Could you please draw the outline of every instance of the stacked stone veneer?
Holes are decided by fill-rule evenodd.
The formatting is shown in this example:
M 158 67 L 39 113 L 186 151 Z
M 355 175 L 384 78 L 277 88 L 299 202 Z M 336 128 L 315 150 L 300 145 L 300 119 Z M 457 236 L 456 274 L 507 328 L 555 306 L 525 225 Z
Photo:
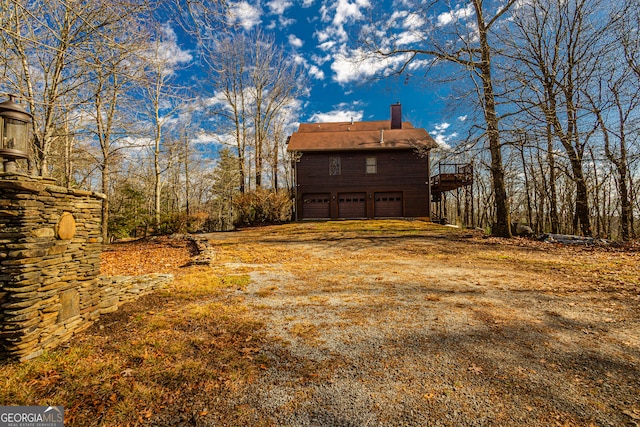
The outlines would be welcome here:
M 119 305 L 167 284 L 172 278 L 166 275 L 103 278 L 99 277 L 102 242 L 100 225 L 102 202 L 105 196 L 99 193 L 68 189 L 56 185 L 53 180 L 22 175 L 0 173 L 0 359 L 12 359 L 27 360 L 66 341 L 74 334 L 89 327 L 101 314 L 115 311 Z

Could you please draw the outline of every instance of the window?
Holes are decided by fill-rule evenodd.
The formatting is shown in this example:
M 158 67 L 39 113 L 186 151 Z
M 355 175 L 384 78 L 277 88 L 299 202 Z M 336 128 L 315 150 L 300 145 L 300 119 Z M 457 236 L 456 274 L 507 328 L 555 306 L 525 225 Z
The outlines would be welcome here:
M 369 174 L 376 174 L 377 172 L 377 161 L 376 157 L 366 157 L 366 173 Z
M 330 157 L 329 160 L 329 175 L 341 175 L 341 161 L 340 157 Z

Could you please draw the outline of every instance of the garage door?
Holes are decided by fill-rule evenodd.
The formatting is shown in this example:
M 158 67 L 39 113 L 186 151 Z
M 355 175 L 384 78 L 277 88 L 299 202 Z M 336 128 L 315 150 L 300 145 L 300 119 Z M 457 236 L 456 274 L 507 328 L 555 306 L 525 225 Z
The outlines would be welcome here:
M 323 219 L 330 218 L 330 193 L 321 193 L 319 194 L 303 194 L 303 219 Z
M 403 213 L 402 192 L 377 192 L 375 195 L 375 217 L 402 217 Z
M 366 218 L 366 193 L 340 193 L 338 196 L 339 199 L 338 208 L 340 218 Z

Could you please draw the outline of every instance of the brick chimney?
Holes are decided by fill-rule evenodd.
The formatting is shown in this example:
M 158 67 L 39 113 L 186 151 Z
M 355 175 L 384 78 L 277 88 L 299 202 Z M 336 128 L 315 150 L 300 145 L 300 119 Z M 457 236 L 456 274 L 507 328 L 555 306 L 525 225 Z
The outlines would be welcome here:
M 401 129 L 402 127 L 402 118 L 401 105 L 398 101 L 398 103 L 394 104 L 391 105 L 391 124 L 390 128 L 393 129 Z

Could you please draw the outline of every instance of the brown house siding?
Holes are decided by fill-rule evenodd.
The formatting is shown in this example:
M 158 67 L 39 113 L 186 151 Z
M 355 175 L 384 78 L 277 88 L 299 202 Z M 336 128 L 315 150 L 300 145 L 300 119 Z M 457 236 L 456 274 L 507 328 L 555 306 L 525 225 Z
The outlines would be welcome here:
M 376 213 L 376 195 L 378 195 L 378 214 L 409 217 L 430 217 L 430 198 L 428 182 L 430 173 L 428 157 L 421 157 L 413 150 L 374 150 L 362 151 L 304 152 L 296 164 L 297 206 L 297 220 L 314 215 L 305 215 L 305 195 L 307 203 L 306 213 L 328 212 L 330 219 L 357 217 L 374 218 Z M 367 157 L 376 157 L 376 173 L 366 173 Z M 337 166 L 334 161 L 332 175 L 330 166 L 331 158 L 339 158 L 339 174 L 335 174 Z M 401 215 L 394 215 L 399 207 L 401 203 Z

